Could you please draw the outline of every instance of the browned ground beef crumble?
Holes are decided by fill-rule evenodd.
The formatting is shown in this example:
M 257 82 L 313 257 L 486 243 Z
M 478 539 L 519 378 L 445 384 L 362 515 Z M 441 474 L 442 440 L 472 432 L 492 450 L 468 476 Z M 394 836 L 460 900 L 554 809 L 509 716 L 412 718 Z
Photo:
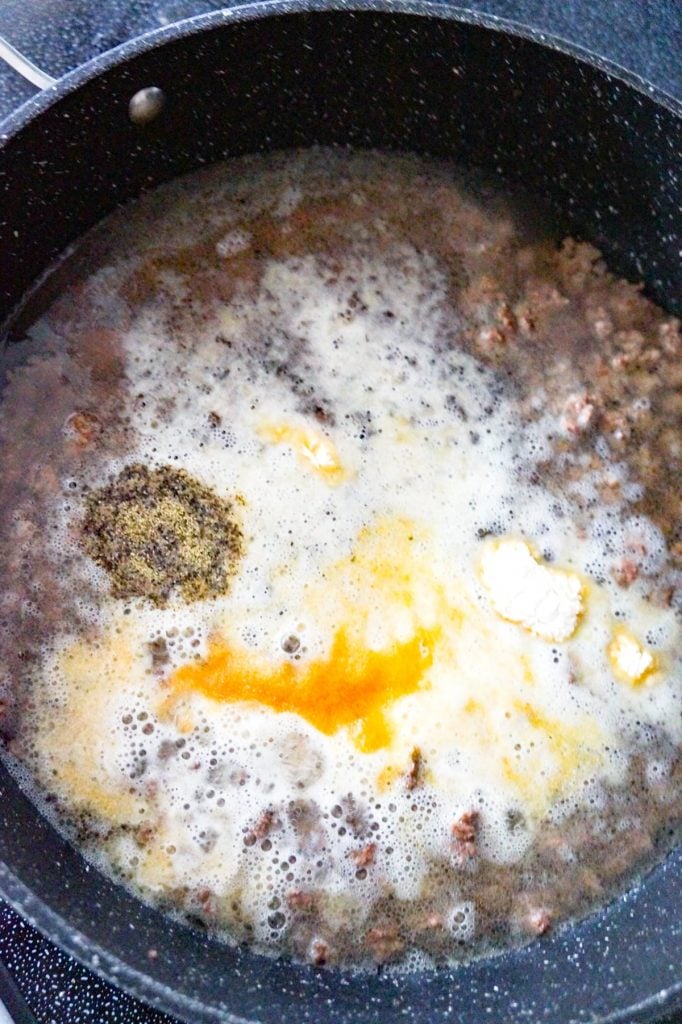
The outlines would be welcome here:
M 452 220 L 441 215 L 452 202 L 451 185 L 436 179 L 426 196 L 417 177 L 399 201 L 378 182 L 365 184 L 369 202 L 360 209 L 344 192 L 303 202 L 285 221 L 257 213 L 245 223 L 254 240 L 226 269 L 214 253 L 219 230 L 185 251 L 152 249 L 124 283 L 119 299 L 130 320 L 151 292 L 163 290 L 163 273 L 172 270 L 185 276 L 189 292 L 180 303 L 169 294 L 167 329 L 173 336 L 190 330 L 201 303 L 229 302 L 237 283 L 256 286 L 268 258 L 312 252 L 327 261 L 330 276 L 338 273 L 359 223 L 380 216 L 390 235 L 432 252 L 449 278 L 452 301 L 468 326 L 450 340 L 508 378 L 529 421 L 539 414 L 532 397 L 541 391 L 557 425 L 553 456 L 538 472 L 542 485 L 559 488 L 588 471 L 623 461 L 644 490 L 630 508 L 649 517 L 664 533 L 671 554 L 668 569 L 645 580 L 650 602 L 680 607 L 679 571 L 682 567 L 682 352 L 679 324 L 649 301 L 641 286 L 614 277 L 593 245 L 573 240 L 534 239 L 517 230 L 505 204 L 470 204 L 454 214 L 463 238 L 485 241 L 462 254 L 452 243 Z M 229 509 L 183 480 L 155 479 L 141 466 L 126 481 L 148 497 L 154 487 L 171 486 L 182 501 L 198 501 L 217 553 L 189 571 L 173 556 L 147 584 L 125 573 L 110 508 L 122 478 L 98 494 L 84 493 L 77 481 L 95 477 L 98 463 L 128 450 L 136 425 L 121 419 L 119 393 L 126 379 L 116 328 L 93 312 L 90 331 L 72 331 L 89 299 L 87 279 L 68 286 L 49 314 L 54 335 L 10 373 L 11 385 L 0 419 L 0 595 L 2 687 L 0 723 L 9 751 L 22 758 L 21 720 L 32 699 L 27 681 L 44 639 L 69 620 L 78 626 L 81 602 L 62 585 L 64 574 L 40 541 L 51 532 L 50 509 L 55 496 L 73 487 L 74 503 L 85 502 L 85 542 L 94 558 L 112 572 L 121 593 L 134 592 L 162 601 L 176 584 L 191 597 L 224 590 L 217 554 L 238 555 L 242 537 Z M 502 866 L 482 859 L 477 848 L 478 812 L 471 810 L 452 823 L 452 859 L 434 863 L 431 883 L 408 909 L 389 896 L 374 905 L 359 948 L 352 919 L 342 926 L 330 913 L 324 892 L 292 890 L 283 909 L 276 898 L 270 906 L 275 931 L 284 908 L 288 922 L 282 950 L 316 965 L 358 960 L 392 962 L 414 945 L 435 959 L 471 955 L 465 947 L 458 951 L 444 922 L 444 895 L 451 886 L 476 905 L 478 952 L 543 934 L 556 923 L 598 905 L 656 859 L 676 838 L 682 818 L 682 763 L 678 751 L 665 750 L 676 761 L 668 777 L 652 783 L 641 760 L 633 758 L 628 785 L 613 789 L 604 809 L 578 811 L 558 825 L 548 825 L 520 862 Z M 265 850 L 283 817 L 295 823 L 303 857 L 314 848 L 322 809 L 304 799 L 266 810 L 242 841 Z M 166 906 L 209 928 L 226 920 L 236 941 L 250 941 L 250 925 L 207 888 L 166 894 Z M 358 841 L 352 857 L 359 873 L 370 871 L 377 851 L 370 816 L 351 799 L 330 812 Z M 293 358 L 274 369 L 320 422 L 333 422 L 334 408 L 328 396 L 309 392 L 304 367 Z M 624 589 L 643 576 L 641 539 L 633 535 L 631 553 L 614 561 L 610 572 Z M 416 747 L 403 785 L 410 792 L 422 786 L 424 764 Z M 102 842 L 102 823 L 84 818 L 75 823 L 82 843 Z M 621 499 L 619 478 L 606 478 L 598 500 L 607 505 Z M 168 653 L 158 639 L 150 647 L 154 670 L 162 671 Z M 152 749 L 149 757 L 178 757 L 178 747 Z M 141 825 L 134 838 L 142 849 L 150 836 Z M 212 412 L 210 428 L 222 429 L 221 415 Z M 576 497 L 576 518 L 591 513 Z M 385 318 L 400 317 L 400 310 L 386 309 Z

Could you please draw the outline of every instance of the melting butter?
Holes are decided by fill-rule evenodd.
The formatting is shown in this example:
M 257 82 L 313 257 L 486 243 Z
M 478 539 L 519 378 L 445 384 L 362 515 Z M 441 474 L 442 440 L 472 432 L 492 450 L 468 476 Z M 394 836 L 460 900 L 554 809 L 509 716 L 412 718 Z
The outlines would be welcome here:
M 548 567 L 537 560 L 528 544 L 521 540 L 506 539 L 492 541 L 486 545 L 480 561 L 481 580 L 488 591 L 494 608 L 502 618 L 522 626 L 545 640 L 559 642 L 567 640 L 575 631 L 583 607 L 582 584 L 576 573 Z
M 657 664 L 655 656 L 642 645 L 636 637 L 625 628 L 617 628 L 608 646 L 607 652 L 615 675 L 620 679 L 636 686 L 642 683 L 655 671 Z
M 264 423 L 259 429 L 259 433 L 267 442 L 289 446 L 293 450 L 302 464 L 318 473 L 328 483 L 334 485 L 346 480 L 351 475 L 343 464 L 331 439 L 307 425 L 299 426 L 288 423 Z

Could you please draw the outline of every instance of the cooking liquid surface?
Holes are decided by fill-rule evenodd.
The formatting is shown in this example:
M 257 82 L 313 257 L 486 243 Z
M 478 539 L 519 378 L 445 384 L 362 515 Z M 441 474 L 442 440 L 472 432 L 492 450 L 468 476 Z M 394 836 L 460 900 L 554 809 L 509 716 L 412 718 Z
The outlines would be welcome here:
M 656 336 L 660 358 L 674 360 L 678 329 L 630 286 L 609 277 L 594 249 L 538 238 L 528 214 L 480 184 L 466 184 L 448 168 L 410 158 L 314 151 L 226 164 L 165 187 L 117 215 L 82 244 L 94 272 L 70 285 L 17 346 L 2 407 L 7 738 L 13 764 L 49 815 L 102 867 L 146 898 L 229 939 L 317 964 L 395 962 L 408 969 L 473 956 L 532 938 L 607 897 L 670 842 L 679 823 L 680 629 L 674 514 L 655 515 L 674 483 L 679 449 L 679 381 L 667 370 L 653 389 L 637 358 L 626 379 L 615 361 L 626 346 Z M 631 419 L 642 430 L 656 422 L 646 479 L 625 434 Z M 612 352 L 601 379 L 593 364 Z

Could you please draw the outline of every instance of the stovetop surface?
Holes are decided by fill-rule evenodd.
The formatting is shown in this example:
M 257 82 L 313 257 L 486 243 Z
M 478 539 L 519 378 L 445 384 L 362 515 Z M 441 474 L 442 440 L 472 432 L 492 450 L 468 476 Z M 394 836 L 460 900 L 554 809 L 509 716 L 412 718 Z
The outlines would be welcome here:
M 457 0 L 457 5 L 518 21 L 577 43 L 630 69 L 682 100 L 682 2 L 676 0 L 552 0 Z M 219 3 L 202 0 L 2 0 L 0 7 L 0 33 L 46 71 L 56 77 L 102 52 L 142 33 L 187 17 L 222 7 L 235 6 L 243 0 Z M 3 990 L 3 979 L 0 974 L 0 994 L 13 1011 L 17 1024 L 172 1024 L 173 1019 L 145 1005 L 106 983 L 51 944 L 12 910 L 0 902 L 0 957 L 24 998 L 27 1011 L 12 1002 L 11 992 Z M 0 119 L 26 100 L 35 91 L 14 72 L 0 65 Z M 660 1024 L 682 1024 L 682 1018 L 661 1020 Z

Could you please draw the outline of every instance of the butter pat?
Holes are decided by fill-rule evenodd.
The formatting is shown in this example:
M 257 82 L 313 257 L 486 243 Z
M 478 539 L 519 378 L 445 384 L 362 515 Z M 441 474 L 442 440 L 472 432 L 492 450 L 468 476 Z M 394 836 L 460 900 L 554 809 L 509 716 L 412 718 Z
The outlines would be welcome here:
M 653 654 L 644 648 L 636 638 L 625 629 L 618 629 L 608 646 L 607 653 L 615 675 L 621 679 L 636 685 L 642 682 L 656 667 L 656 660 Z
M 287 445 L 293 450 L 301 462 L 314 470 L 328 482 L 334 484 L 340 482 L 348 477 L 347 471 L 343 465 L 332 441 L 320 433 L 306 426 L 295 426 L 287 423 L 279 424 L 265 423 L 259 429 L 260 436 L 270 443 Z
M 491 602 L 497 614 L 506 620 L 519 625 L 547 641 L 565 641 L 574 633 L 582 608 L 582 585 L 579 577 L 574 573 L 547 567 L 538 561 L 526 542 L 515 539 L 503 539 L 487 544 L 480 562 L 480 578 L 490 597 Z

